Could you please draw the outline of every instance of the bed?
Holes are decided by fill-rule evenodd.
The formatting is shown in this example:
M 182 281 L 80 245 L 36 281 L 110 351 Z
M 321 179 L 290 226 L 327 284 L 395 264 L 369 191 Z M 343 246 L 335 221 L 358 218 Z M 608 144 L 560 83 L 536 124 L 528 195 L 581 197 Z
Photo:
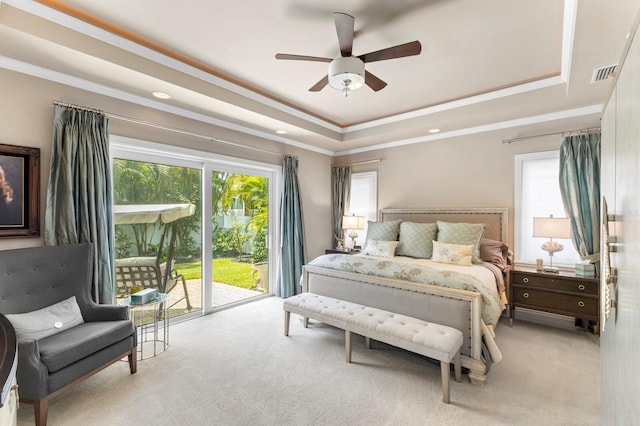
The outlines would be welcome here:
M 495 342 L 495 327 L 507 301 L 504 286 L 508 284 L 508 265 L 496 273 L 494 267 L 491 274 L 496 278 L 486 278 L 487 269 L 480 265 L 452 267 L 473 270 L 485 269 L 484 278 L 465 277 L 473 273 L 447 272 L 447 267 L 439 267 L 433 272 L 427 272 L 416 265 L 419 261 L 401 256 L 385 259 L 374 256 L 338 254 L 322 255 L 303 267 L 302 285 L 303 290 L 410 316 L 424 320 L 450 326 L 463 332 L 462 366 L 468 369 L 471 382 L 482 386 L 492 363 L 501 361 L 502 356 Z M 439 221 L 449 224 L 485 224 L 483 241 L 499 243 L 503 249 L 508 235 L 507 208 L 440 209 L 386 209 L 379 212 L 378 222 L 397 222 L 411 224 L 435 224 Z M 494 295 L 487 296 L 487 289 L 477 290 L 476 281 L 488 280 L 492 282 Z M 452 285 L 450 275 L 461 277 L 462 284 Z M 371 274 L 371 269 L 389 269 L 389 272 Z M 405 275 L 426 276 L 427 279 L 418 280 Z M 499 286 L 497 274 L 501 276 L 503 286 Z M 448 278 L 436 283 L 438 276 Z

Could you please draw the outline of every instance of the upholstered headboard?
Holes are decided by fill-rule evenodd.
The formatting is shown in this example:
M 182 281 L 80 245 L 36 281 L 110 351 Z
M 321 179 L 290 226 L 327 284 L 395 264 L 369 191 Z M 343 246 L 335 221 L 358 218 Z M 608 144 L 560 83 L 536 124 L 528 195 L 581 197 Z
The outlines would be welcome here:
M 379 211 L 379 220 L 383 221 L 398 220 L 421 223 L 433 223 L 440 221 L 459 223 L 483 223 L 487 224 L 484 235 L 485 238 L 506 242 L 508 241 L 508 212 L 507 208 L 427 208 L 423 209 L 384 209 Z

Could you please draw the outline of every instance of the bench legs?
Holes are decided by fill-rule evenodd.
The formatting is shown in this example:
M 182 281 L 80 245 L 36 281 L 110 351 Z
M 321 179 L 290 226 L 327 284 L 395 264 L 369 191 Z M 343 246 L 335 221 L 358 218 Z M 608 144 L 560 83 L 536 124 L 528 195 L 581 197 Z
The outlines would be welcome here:
M 441 371 L 441 375 L 443 395 L 443 402 L 448 404 L 450 401 L 450 362 L 440 361 Z
M 443 402 L 449 404 L 450 402 L 450 362 L 440 361 L 441 371 L 441 375 L 443 394 Z M 457 353 L 455 357 L 453 358 L 455 379 L 457 382 L 461 382 L 461 358 L 460 353 Z
M 289 336 L 290 315 L 290 311 L 284 311 L 284 334 L 285 336 Z M 304 317 L 304 328 L 308 328 L 309 319 L 308 317 Z
M 442 361 L 440 362 L 441 370 L 441 375 L 443 395 L 443 402 L 449 404 L 450 402 L 450 362 Z M 345 329 L 345 358 L 347 363 L 351 363 L 352 357 L 352 333 Z M 453 359 L 455 379 L 457 382 L 461 382 L 461 354 L 458 352 Z M 289 337 L 290 315 L 290 311 L 284 311 L 284 335 Z M 371 349 L 371 339 L 365 336 L 365 342 L 367 349 Z M 308 317 L 304 317 L 304 327 L 308 328 Z
M 285 311 L 284 320 L 284 334 L 285 336 L 289 336 L 289 331 L 290 317 L 290 313 L 289 311 Z
M 456 382 L 461 382 L 461 356 L 459 351 L 454 358 L 454 368 L 455 378 Z

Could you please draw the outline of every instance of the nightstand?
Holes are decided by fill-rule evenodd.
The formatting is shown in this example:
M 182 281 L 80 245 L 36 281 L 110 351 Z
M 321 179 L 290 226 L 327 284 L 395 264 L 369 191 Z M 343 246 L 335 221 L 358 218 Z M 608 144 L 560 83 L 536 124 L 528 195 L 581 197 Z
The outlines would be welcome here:
M 325 254 L 348 254 L 348 255 L 360 253 L 360 250 L 339 249 L 326 249 L 325 252 Z
M 598 321 L 599 317 L 599 283 L 597 278 L 576 276 L 575 274 L 562 272 L 558 273 L 551 273 L 539 271 L 531 268 L 516 267 L 511 273 L 510 320 L 514 320 L 516 307 L 520 307 L 574 317 L 578 321 L 592 322 L 594 335 L 599 333 Z

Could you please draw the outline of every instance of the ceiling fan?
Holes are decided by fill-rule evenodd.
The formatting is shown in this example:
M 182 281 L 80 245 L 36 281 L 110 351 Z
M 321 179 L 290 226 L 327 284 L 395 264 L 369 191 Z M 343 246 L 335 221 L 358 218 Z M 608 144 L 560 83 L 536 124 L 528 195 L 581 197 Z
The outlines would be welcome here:
M 382 89 L 388 84 L 365 69 L 365 63 L 373 62 L 421 54 L 421 45 L 419 41 L 415 41 L 398 45 L 357 56 L 352 56 L 352 51 L 354 35 L 354 26 L 355 18 L 347 14 L 337 12 L 333 13 L 341 55 L 335 59 L 311 56 L 278 53 L 274 58 L 282 60 L 295 60 L 325 62 L 329 63 L 328 74 L 310 88 L 309 91 L 316 92 L 324 88 L 327 84 L 343 93 L 347 97 L 349 93 L 365 84 L 375 91 Z

